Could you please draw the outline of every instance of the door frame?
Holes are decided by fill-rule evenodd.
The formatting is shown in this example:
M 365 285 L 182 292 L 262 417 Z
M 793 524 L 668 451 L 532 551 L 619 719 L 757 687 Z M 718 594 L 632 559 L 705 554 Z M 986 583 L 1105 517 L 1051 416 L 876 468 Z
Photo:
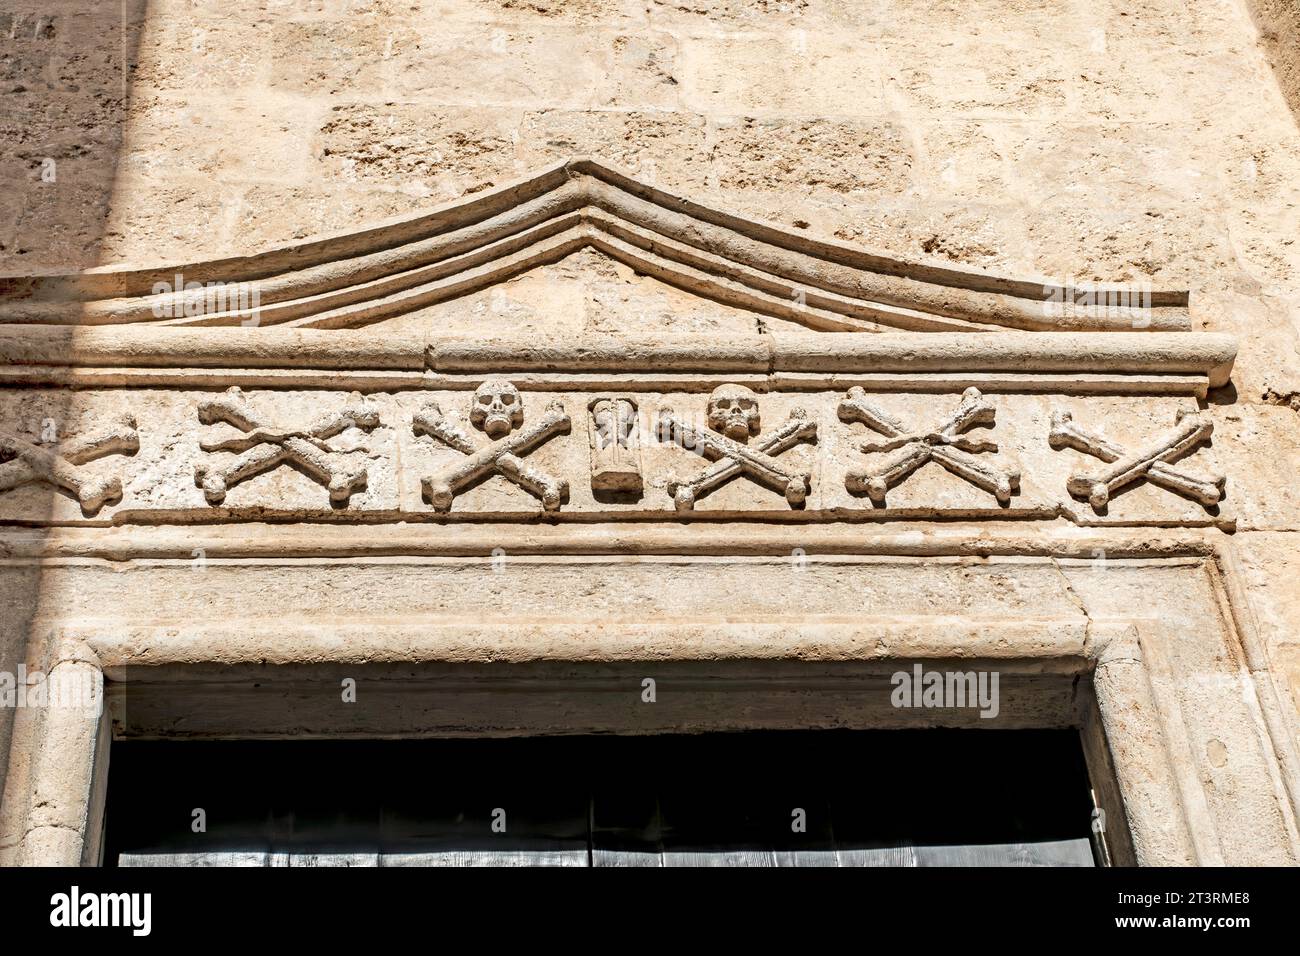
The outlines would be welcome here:
M 798 529 L 799 560 L 812 570 L 847 561 L 884 561 L 892 574 L 967 573 L 972 567 L 1061 573 L 1063 593 L 1073 592 L 1068 578 L 1103 555 L 1109 570 L 1152 577 L 1152 587 L 1167 587 L 1170 572 L 1191 587 L 1208 587 L 1221 606 L 1222 620 L 1206 621 L 1203 638 L 1214 660 L 1212 671 L 1189 673 L 1166 641 L 1158 617 L 1105 618 L 1093 613 L 993 618 L 966 608 L 938 607 L 929 615 L 876 615 L 845 620 L 831 608 L 806 608 L 793 620 L 748 619 L 729 606 L 687 634 L 631 613 L 626 621 L 482 621 L 476 628 L 397 615 L 381 622 L 308 613 L 273 632 L 251 636 L 239 621 L 212 619 L 182 629 L 141 619 L 52 617 L 33 630 L 28 666 L 79 669 L 103 677 L 115 734 L 131 733 L 130 702 L 172 702 L 178 717 L 201 715 L 194 696 L 218 681 L 230 705 L 178 733 L 196 736 L 244 736 L 275 714 L 246 705 L 274 681 L 336 681 L 340 668 L 391 668 L 383 682 L 395 698 L 415 687 L 398 679 L 448 681 L 447 668 L 477 667 L 462 689 L 471 696 L 501 692 L 504 662 L 537 670 L 511 690 L 544 699 L 573 692 L 573 673 L 589 667 L 591 695 L 626 693 L 626 675 L 659 667 L 704 680 L 724 662 L 734 676 L 720 695 L 816 676 L 831 682 L 838 667 L 855 680 L 878 679 L 916 661 L 997 667 L 1022 693 L 1008 714 L 1024 726 L 1058 726 L 1064 718 L 1079 728 L 1105 820 L 1106 834 L 1116 863 L 1205 865 L 1300 855 L 1295 823 L 1294 742 L 1243 602 L 1232 548 L 1185 536 L 1162 542 L 1110 533 L 1047 543 L 1039 535 L 1000 544 L 902 534 L 877 537 Z M 109 722 L 47 707 L 17 714 L 12 765 L 0 814 L 5 862 L 70 866 L 99 861 Z M 514 543 L 512 553 L 542 569 L 579 560 L 621 566 L 673 562 L 702 567 L 751 562 L 756 569 L 791 560 L 791 537 L 784 529 L 757 529 L 738 542 L 735 530 L 697 532 L 690 548 L 657 546 L 651 531 L 612 554 L 606 529 L 556 529 Z M 428 562 L 427 568 L 488 562 L 504 531 L 449 545 L 404 546 L 387 532 L 372 535 L 373 554 L 357 544 L 355 528 L 346 554 L 324 539 L 321 557 L 252 557 L 217 529 L 204 554 L 254 581 L 275 582 L 267 567 L 305 561 L 333 570 L 396 559 Z M 1189 732 L 1185 689 L 1211 681 L 1234 685 L 1233 713 L 1221 714 L 1227 747 L 1273 769 L 1269 786 L 1226 812 L 1202 779 L 1202 742 Z M 865 704 L 840 703 L 848 727 L 980 725 L 978 716 L 915 714 Z M 538 724 L 443 726 L 397 710 L 406 727 L 363 728 L 354 736 L 526 733 Z M 132 531 L 141 567 L 164 568 L 182 562 L 194 543 L 156 532 Z M 40 560 L 73 576 L 103 567 L 99 557 L 66 553 Z M 576 732 L 589 722 L 550 727 L 550 732 Z M 546 678 L 545 669 L 569 669 L 569 678 Z M 313 736 L 350 732 L 320 726 Z M 1059 695 L 1072 688 L 1066 714 Z M 625 732 L 654 732 L 631 724 Z

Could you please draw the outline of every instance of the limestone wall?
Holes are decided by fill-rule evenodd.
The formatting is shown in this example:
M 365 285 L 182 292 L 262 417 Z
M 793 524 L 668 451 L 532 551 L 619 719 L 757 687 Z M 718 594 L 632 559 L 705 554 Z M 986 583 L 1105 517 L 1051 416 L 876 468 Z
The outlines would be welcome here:
M 1295 112 L 1300 112 L 1300 4 L 1293 0 L 1252 0 L 1252 5 L 1259 28 L 1283 91 Z
M 560 158 L 590 153 L 709 204 L 908 258 L 1074 282 L 1097 280 L 1191 289 L 1194 327 L 1238 334 L 1242 346 L 1231 386 L 1211 391 L 1209 409 L 1223 442 L 1249 452 L 1229 479 L 1247 502 L 1235 533 L 1255 617 L 1279 668 L 1300 695 L 1300 527 L 1295 485 L 1300 467 L 1300 130 L 1285 95 L 1296 96 L 1295 5 L 1285 0 L 924 0 L 131 0 L 124 23 L 119 3 L 16 1 L 0 20 L 0 274 L 236 254 L 411 213 L 508 181 Z

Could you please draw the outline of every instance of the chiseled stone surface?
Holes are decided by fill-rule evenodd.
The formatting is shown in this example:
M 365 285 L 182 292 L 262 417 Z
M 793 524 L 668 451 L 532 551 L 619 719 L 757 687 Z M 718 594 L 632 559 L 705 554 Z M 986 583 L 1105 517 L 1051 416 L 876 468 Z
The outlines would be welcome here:
M 1065 540 L 1107 528 L 1181 529 L 1236 553 L 1244 604 L 1262 659 L 1206 634 L 1204 622 L 1226 613 L 1183 570 L 1112 574 L 1045 566 L 934 592 L 964 611 L 987 604 L 1005 618 L 1062 604 L 1089 618 L 1162 620 L 1155 698 L 1179 701 L 1189 751 L 1182 769 L 1203 784 L 1210 816 L 1235 819 L 1228 862 L 1289 862 L 1280 843 L 1249 859 L 1249 846 L 1293 826 L 1260 795 L 1272 788 L 1235 667 L 1268 667 L 1290 693 L 1283 724 L 1294 735 L 1300 702 L 1300 13 L 1292 0 L 1011 3 L 1009 0 L 142 0 L 88 6 L 74 0 L 17 0 L 0 13 L 0 276 L 241 256 L 325 233 L 344 233 L 481 193 L 578 154 L 615 164 L 640 180 L 718 209 L 915 262 L 1076 283 L 1191 289 L 1192 327 L 1231 334 L 1241 343 L 1230 385 L 1212 389 L 1200 408 L 1192 396 L 985 390 L 994 426 L 961 433 L 998 442 L 997 453 L 968 453 L 1021 482 L 1005 509 L 994 495 L 931 458 L 889 486 L 884 509 L 852 492 L 845 478 L 908 449 L 862 454 L 861 442 L 890 438 L 836 414 L 848 385 L 760 391 L 754 448 L 800 408 L 816 423 L 816 443 L 803 440 L 771 457 L 809 484 L 801 510 L 751 469 L 698 496 L 690 517 L 674 512 L 672 488 L 710 466 L 697 454 L 659 442 L 649 428 L 663 407 L 706 428 L 705 402 L 721 378 L 683 390 L 523 388 L 525 431 L 557 401 L 570 427 L 503 465 L 496 459 L 458 486 L 448 515 L 440 514 L 421 487 L 490 443 L 469 421 L 473 387 L 368 390 L 376 421 L 365 429 L 328 423 L 354 401 L 350 388 L 244 389 L 257 421 L 200 423 L 199 408 L 225 386 L 0 390 L 0 438 L 67 454 L 61 491 L 9 468 L 17 487 L 0 492 L 0 670 L 12 671 L 27 653 L 28 621 L 75 605 L 80 614 L 127 599 L 89 575 L 71 587 L 14 556 L 48 526 L 273 520 L 446 523 L 477 519 L 635 525 L 686 534 L 747 517 L 780 524 L 1011 519 L 976 536 Z M 696 296 L 587 247 L 498 284 L 376 325 L 375 333 L 420 340 L 431 332 L 540 341 L 587 336 L 699 335 L 707 343 L 760 332 L 789 342 L 821 333 Z M 1137 450 L 1194 410 L 1214 425 L 1212 440 L 1174 463 L 1176 475 L 1128 485 L 1103 514 L 1066 492 L 1075 472 L 1103 473 L 1107 463 L 1075 448 L 1053 449 L 1047 440 L 1056 414 L 1125 451 Z M 596 489 L 589 403 L 601 396 L 635 403 L 640 491 Z M 251 586 L 234 572 L 169 571 L 165 599 L 189 614 L 230 573 L 233 593 L 269 604 L 311 609 L 327 575 L 282 568 L 284 585 Z M 867 396 L 908 430 L 942 430 L 964 391 L 902 386 Z M 608 599 L 613 585 L 566 570 L 561 585 L 539 575 L 519 606 L 544 610 L 557 602 Z M 762 597 L 758 611 L 778 613 L 787 595 L 752 588 L 739 570 L 710 570 L 698 582 L 723 606 Z M 393 578 L 381 568 L 327 582 L 380 617 Z M 122 447 L 81 463 L 75 449 L 130 414 L 139 450 Z M 411 426 L 428 404 L 460 420 L 471 442 L 460 450 Z M 807 600 L 853 606 L 842 572 L 799 579 Z M 1226 476 L 1227 497 L 1216 516 L 1170 483 Z M 233 469 L 219 503 L 196 481 L 196 468 Z M 60 828 L 32 829 L 24 853 L 70 841 Z M 240 474 L 239 457 L 272 452 L 283 458 L 273 470 Z M 15 753 L 6 764 L 23 787 L 31 767 L 56 756 Z M 119 479 L 121 495 L 102 503 L 75 494 Z M 903 609 L 931 595 L 912 595 L 910 578 L 885 597 Z M 287 531 L 261 524 L 247 539 L 270 548 Z M 14 716 L 0 712 L 0 784 Z M 543 502 L 550 479 L 568 483 L 559 509 Z M 473 592 L 486 615 L 507 588 Z M 17 845 L 0 822 L 0 860 Z

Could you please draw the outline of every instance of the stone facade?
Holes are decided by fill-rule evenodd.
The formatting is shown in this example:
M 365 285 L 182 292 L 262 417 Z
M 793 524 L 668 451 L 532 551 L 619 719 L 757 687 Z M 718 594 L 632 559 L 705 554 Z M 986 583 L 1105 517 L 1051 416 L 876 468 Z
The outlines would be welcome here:
M 885 666 L 912 660 L 989 661 L 1008 674 L 1005 726 L 1080 726 L 1121 863 L 1297 863 L 1300 499 L 1300 134 L 1295 115 L 1295 4 L 1195 3 L 631 2 L 627 0 L 453 0 L 437 3 L 157 0 L 146 5 L 20 4 L 0 19 L 6 194 L 0 198 L 0 669 L 104 675 L 111 723 L 44 710 L 0 711 L 0 863 L 91 860 L 107 736 L 459 733 L 771 726 L 912 726 L 874 702 Z M 344 718 L 312 701 L 342 676 L 442 688 L 454 671 L 455 714 L 390 707 Z M 651 665 L 700 688 L 675 710 L 624 714 L 600 688 L 639 679 Z M 520 712 L 504 714 L 479 683 L 517 682 Z M 251 699 L 254 681 L 283 688 L 289 710 Z M 729 685 L 770 687 L 765 703 L 742 702 Z

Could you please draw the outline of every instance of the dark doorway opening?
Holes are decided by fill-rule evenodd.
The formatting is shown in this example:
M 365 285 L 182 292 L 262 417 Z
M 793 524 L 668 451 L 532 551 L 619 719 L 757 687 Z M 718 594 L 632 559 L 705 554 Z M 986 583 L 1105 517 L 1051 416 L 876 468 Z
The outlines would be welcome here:
M 1077 731 L 871 730 L 386 741 L 120 741 L 113 743 L 109 773 L 104 862 L 109 865 L 900 865 L 1092 865 L 1089 835 L 1091 804 L 1087 770 Z

